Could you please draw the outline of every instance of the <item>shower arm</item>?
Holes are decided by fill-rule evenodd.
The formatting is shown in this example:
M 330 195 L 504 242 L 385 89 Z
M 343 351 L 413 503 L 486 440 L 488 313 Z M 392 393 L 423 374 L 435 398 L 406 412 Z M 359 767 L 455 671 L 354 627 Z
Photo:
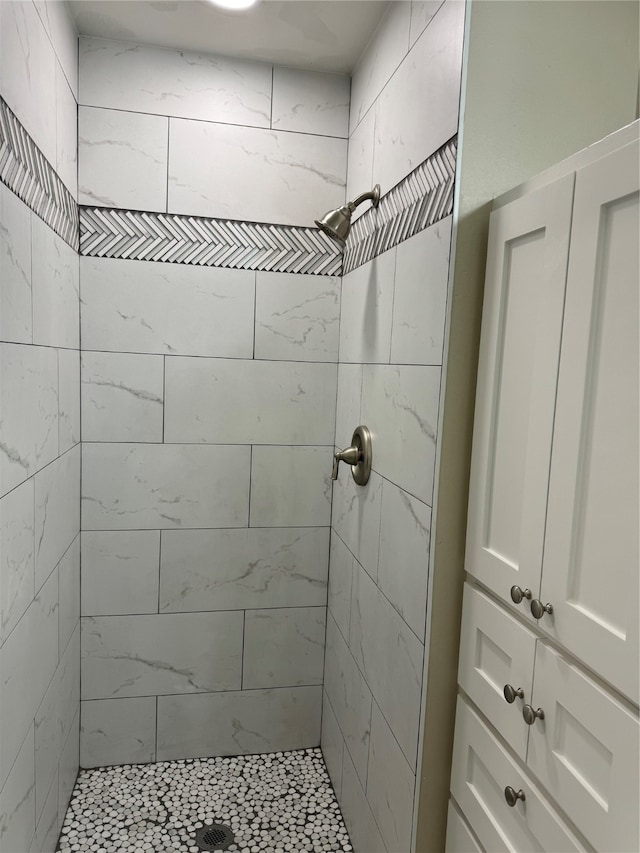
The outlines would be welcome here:
M 370 199 L 374 208 L 378 206 L 380 195 L 380 188 L 378 184 L 371 191 L 365 192 L 356 197 L 353 201 L 348 202 L 347 205 L 352 212 L 363 202 Z

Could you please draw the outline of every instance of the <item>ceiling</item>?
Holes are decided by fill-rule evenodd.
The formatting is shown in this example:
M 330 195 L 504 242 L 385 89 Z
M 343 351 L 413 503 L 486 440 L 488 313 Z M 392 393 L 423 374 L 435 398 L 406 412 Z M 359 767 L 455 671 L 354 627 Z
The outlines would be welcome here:
M 387 0 L 260 0 L 256 6 L 244 12 L 221 11 L 206 0 L 68 0 L 80 34 L 207 53 L 219 54 L 314 70 L 347 73 L 351 72 L 389 4 Z

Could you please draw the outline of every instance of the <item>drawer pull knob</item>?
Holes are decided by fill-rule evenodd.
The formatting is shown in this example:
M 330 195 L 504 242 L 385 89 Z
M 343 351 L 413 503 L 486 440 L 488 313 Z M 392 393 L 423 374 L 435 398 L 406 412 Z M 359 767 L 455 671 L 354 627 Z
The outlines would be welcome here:
M 507 786 L 504 790 L 505 799 L 507 803 L 510 807 L 514 807 L 519 799 L 524 802 L 526 798 L 523 790 L 521 789 L 517 791 L 511 786 Z
M 504 697 L 507 703 L 511 704 L 515 701 L 516 697 L 524 698 L 524 692 L 521 687 L 515 688 L 510 684 L 506 684 L 503 689 Z
M 515 585 L 510 588 L 510 594 L 512 601 L 516 604 L 520 604 L 524 598 L 531 599 L 532 595 L 531 591 L 528 588 L 523 590 L 519 586 Z
M 552 615 L 554 611 L 552 604 L 550 603 L 543 605 L 541 599 L 534 599 L 531 603 L 531 612 L 535 619 L 540 619 L 546 613 Z
M 542 708 L 535 709 L 529 704 L 525 704 L 523 708 L 522 714 L 526 724 L 530 726 L 534 724 L 536 719 L 545 720 L 545 714 Z

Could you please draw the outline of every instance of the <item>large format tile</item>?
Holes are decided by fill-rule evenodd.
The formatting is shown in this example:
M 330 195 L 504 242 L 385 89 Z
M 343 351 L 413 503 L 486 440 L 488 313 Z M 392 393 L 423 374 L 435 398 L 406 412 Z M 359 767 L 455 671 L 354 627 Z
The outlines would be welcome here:
M 156 715 L 156 699 L 152 696 L 144 697 L 83 701 L 81 705 L 80 757 L 82 768 L 124 764 L 137 764 L 155 761 Z
M 86 443 L 83 447 L 83 529 L 151 529 L 181 527 L 243 527 L 248 523 L 250 447 L 226 446 Z
M 35 789 L 33 724 L 30 720 L 30 729 L 21 744 L 16 762 L 11 770 L 4 788 L 0 790 L 0 849 L 9 853 L 21 853 L 28 850 L 35 831 Z
M 359 779 L 349 752 L 346 748 L 343 754 L 342 787 L 340 802 L 342 814 L 353 846 L 356 853 L 387 853 L 387 849 L 384 843 L 363 789 L 363 784 Z
M 85 107 L 80 107 L 78 115 L 78 200 L 82 204 L 156 211 L 166 211 L 167 196 L 168 118 L 161 116 Z
M 66 3 L 50 2 L 46 0 L 33 0 L 36 8 L 52 44 L 60 66 L 63 70 L 73 94 L 77 97 L 78 85 L 78 43 L 77 28 L 70 9 Z
M 78 350 L 58 349 L 58 375 L 59 385 L 58 408 L 58 431 L 59 453 L 62 454 L 80 442 L 80 354 Z
M 58 771 L 58 807 L 59 815 L 63 816 L 66 812 L 78 774 L 79 766 L 79 725 L 80 715 L 78 709 L 62 751 Z
M 273 72 L 273 99 L 271 125 L 274 129 L 347 138 L 348 132 L 350 93 L 350 77 L 342 75 L 309 71 L 279 66 L 275 66 Z
M 199 443 L 272 444 L 290 445 L 294 444 L 317 445 L 333 443 L 335 424 L 334 419 L 337 369 L 336 365 L 230 359 L 215 359 L 172 357 L 166 359 L 165 440 L 169 442 Z
M 326 693 L 323 693 L 323 699 L 321 741 L 322 754 L 336 795 L 340 800 L 342 783 L 342 768 L 344 743 L 338 723 Z
M 81 535 L 81 552 L 82 556 L 81 611 L 83 616 L 116 615 L 150 613 L 157 613 L 160 551 L 160 532 L 153 530 L 133 530 L 129 531 L 84 531 Z
M 333 485 L 332 526 L 356 558 L 375 580 L 377 576 L 380 519 L 382 492 L 382 478 L 372 470 L 368 483 L 364 486 L 357 485 L 353 479 L 349 465 L 341 463 L 337 480 Z M 375 465 L 375 443 L 373 452 Z
M 299 749 L 318 746 L 320 738 L 322 688 L 318 686 L 173 696 L 158 697 L 158 744 L 157 757 L 158 761 L 195 757 L 247 754 Z
M 37 474 L 35 480 L 35 524 L 36 546 L 35 581 L 37 591 L 66 551 L 78 532 L 80 525 L 80 447 L 76 446 Z
M 312 226 L 315 219 L 325 211 L 344 204 L 345 195 L 347 141 L 342 139 L 176 119 L 170 119 L 170 143 L 168 209 L 173 213 L 304 226 Z M 216 169 L 203 169 L 202 163 L 216 163 Z M 239 186 L 251 187 L 251 193 L 239 193 Z
M 255 272 L 154 262 L 146 262 L 85 257 L 81 259 L 82 281 L 82 329 L 83 349 L 89 350 L 246 358 L 253 358 Z
M 78 163 L 77 152 L 78 148 L 77 103 L 66 77 L 58 63 L 56 69 L 57 128 L 56 139 L 56 171 L 74 198 L 77 199 L 77 173 Z M 48 3 L 45 5 L 64 5 Z
M 391 346 L 391 363 L 442 365 L 450 245 L 452 216 L 450 216 L 400 244 L 397 248 L 397 253 Z
M 239 689 L 241 683 L 243 616 L 241 612 L 89 617 L 82 617 L 82 699 L 99 699 Z
M 329 528 L 306 528 L 253 528 L 230 530 L 163 531 L 160 580 L 160 611 L 168 612 L 324 605 L 326 601 Z
M 362 422 L 368 425 L 372 433 L 373 466 L 376 471 L 430 505 L 432 500 L 441 371 L 439 367 L 373 365 L 364 367 L 361 413 Z
M 42 812 L 37 824 L 35 835 L 28 853 L 55 853 L 59 835 L 62 816 L 58 816 L 58 776 L 56 772 L 51 783 Z
M 2 285 L 0 292 L 0 340 L 5 342 L 32 343 L 32 299 L 31 276 L 31 214 L 27 206 L 12 192 L 0 182 L 0 278 Z
M 97 441 L 162 442 L 163 436 L 164 356 L 157 356 L 122 353 L 82 352 L 82 425 L 84 441 Z
M 58 369 L 56 351 L 50 348 L 8 344 L 1 344 L 0 349 L 0 409 L 2 413 L 2 422 L 0 426 L 0 494 L 5 494 L 55 458 L 58 452 Z
M 359 364 L 347 364 L 341 363 L 338 367 L 338 382 L 336 412 L 336 421 L 335 444 L 341 449 L 350 446 L 353 433 L 355 429 L 361 423 L 360 416 L 363 365 Z
M 256 284 L 256 307 L 255 358 L 301 361 L 337 361 L 338 339 L 340 312 L 340 279 L 335 277 L 282 273 L 258 272 Z
M 425 632 L 431 513 L 431 509 L 388 481 L 384 481 L 383 487 L 378 570 L 378 586 L 420 639 L 424 638 Z
M 34 537 L 34 481 L 32 477 L 0 500 L 0 646 L 13 629 L 33 599 L 34 589 L 35 542 Z
M 327 618 L 326 650 L 325 657 L 324 687 L 334 712 L 346 745 L 352 757 L 363 786 L 366 782 L 372 698 L 369 688 L 357 665 L 349 648 L 330 614 Z
M 445 0 L 411 0 L 410 46 L 412 46 L 428 25 L 444 1 Z
M 389 82 L 376 103 L 376 134 L 374 156 L 374 173 L 380 184 L 390 188 L 396 184 L 457 132 L 465 7 L 465 3 L 460 0 L 447 0 L 413 47 L 405 60 Z M 414 109 L 418 102 L 421 109 Z
M 354 575 L 354 585 L 352 597 L 352 611 L 349 643 L 356 661 L 406 757 L 412 767 L 416 765 L 423 665 L 423 646 L 382 594 L 364 570 L 360 569 Z
M 33 298 L 33 343 L 50 346 L 79 348 L 79 263 L 77 253 L 34 213 L 32 217 L 32 276 Z
M 352 586 L 354 566 L 354 557 L 334 530 L 332 530 L 330 551 L 329 570 L 328 609 L 344 637 L 349 637 Z
M 59 601 L 59 618 L 58 645 L 60 655 L 66 648 L 80 619 L 80 536 L 78 532 L 78 534 L 58 565 Z
M 80 104 L 249 126 L 269 127 L 271 100 L 272 69 L 270 65 L 238 59 L 86 37 L 80 39 Z
M 326 607 L 304 607 L 246 611 L 245 620 L 242 688 L 247 689 L 322 684 L 323 674 Z
M 353 131 L 349 140 L 347 179 L 347 199 L 352 200 L 362 193 L 371 189 L 379 181 L 373 173 L 373 163 L 375 132 L 375 109 L 370 109 Z M 352 217 L 353 222 L 369 208 L 368 203 L 357 208 Z M 382 194 L 386 193 L 391 187 L 381 187 Z
M 250 525 L 254 527 L 311 526 L 329 526 L 331 511 L 331 447 L 300 447 L 255 446 L 252 451 Z
M 396 255 L 396 249 L 393 248 L 347 274 L 343 277 L 340 337 L 340 362 L 373 363 L 388 363 L 390 354 Z

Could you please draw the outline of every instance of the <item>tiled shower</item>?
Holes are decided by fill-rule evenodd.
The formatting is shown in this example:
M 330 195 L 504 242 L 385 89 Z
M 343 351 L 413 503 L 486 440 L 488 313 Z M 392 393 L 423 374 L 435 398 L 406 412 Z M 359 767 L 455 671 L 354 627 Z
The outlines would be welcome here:
M 461 0 L 392 2 L 351 77 L 78 35 L 66 3 L 0 2 L 0 126 L 1 400 L 0 849 L 4 853 L 54 850 L 78 769 L 321 748 L 355 851 L 410 851 L 413 841 L 427 605 L 429 542 L 449 265 L 464 9 Z M 315 218 L 380 182 L 383 198 L 377 211 L 361 209 L 344 252 L 312 226 Z M 366 487 L 356 486 L 344 465 L 332 486 L 331 458 L 361 422 L 373 433 L 373 472 Z

